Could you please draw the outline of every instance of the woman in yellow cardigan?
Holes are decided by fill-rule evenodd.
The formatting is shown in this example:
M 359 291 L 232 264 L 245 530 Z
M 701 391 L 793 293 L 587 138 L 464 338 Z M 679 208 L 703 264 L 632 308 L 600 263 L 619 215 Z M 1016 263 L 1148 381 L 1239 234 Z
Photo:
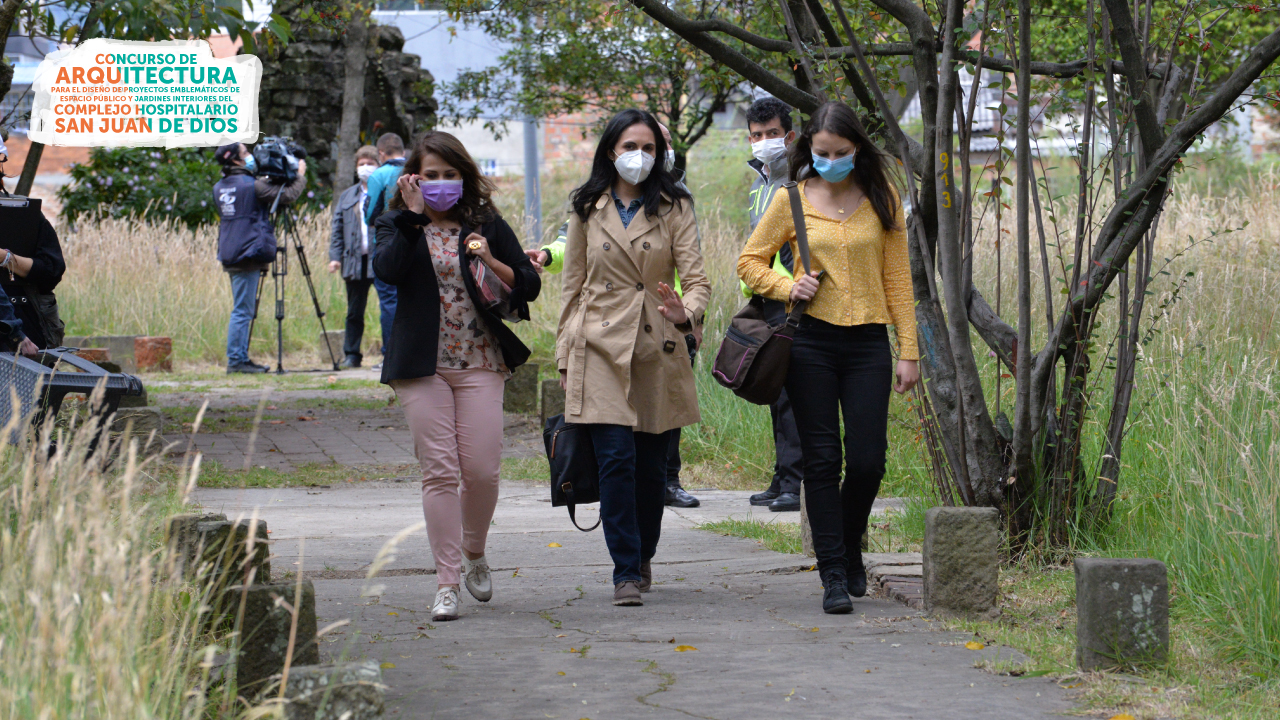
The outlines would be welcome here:
M 830 614 L 851 612 L 851 598 L 865 595 L 867 577 L 858 546 L 885 471 L 889 390 L 907 393 L 919 379 L 915 316 L 903 210 L 888 173 L 883 155 L 861 130 L 852 109 L 840 102 L 821 105 L 790 150 L 790 178 L 807 177 L 799 183 L 811 260 L 808 272 L 793 280 L 773 270 L 769 261 L 784 244 L 791 243 L 794 257 L 800 258 L 788 192 L 777 192 L 741 254 L 737 269 L 742 280 L 754 291 L 770 299 L 788 302 L 809 301 L 794 338 L 786 388 L 795 412 L 803 449 L 806 507 L 824 590 L 823 609 Z M 897 382 L 887 328 L 894 324 L 898 342 Z M 840 438 L 840 417 L 843 412 L 845 435 Z M 841 485 L 842 452 L 845 476 Z

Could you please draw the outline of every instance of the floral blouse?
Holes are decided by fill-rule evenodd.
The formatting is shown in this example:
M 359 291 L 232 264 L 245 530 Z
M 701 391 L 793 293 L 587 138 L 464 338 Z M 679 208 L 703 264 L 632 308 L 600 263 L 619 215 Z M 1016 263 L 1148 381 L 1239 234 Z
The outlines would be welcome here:
M 457 228 L 447 230 L 428 224 L 425 231 L 429 251 L 437 277 L 440 295 L 440 340 L 438 344 L 437 367 L 460 369 L 482 369 L 509 373 L 502 360 L 498 344 L 480 319 L 469 297 L 460 272 L 469 271 L 469 258 L 459 261 L 459 232 Z

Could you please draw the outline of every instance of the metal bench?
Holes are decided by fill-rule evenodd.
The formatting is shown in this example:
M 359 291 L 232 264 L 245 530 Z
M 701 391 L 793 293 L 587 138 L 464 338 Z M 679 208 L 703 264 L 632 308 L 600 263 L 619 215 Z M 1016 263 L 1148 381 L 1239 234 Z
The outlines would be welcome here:
M 61 347 L 43 351 L 33 359 L 10 352 L 0 352 L 0 427 L 6 427 L 13 417 L 30 417 L 37 428 L 47 414 L 57 414 L 66 395 L 79 393 L 89 397 L 100 385 L 104 388 L 101 403 L 91 409 L 96 425 L 92 446 L 95 447 L 107 418 L 116 411 L 123 395 L 139 396 L 143 393 L 143 384 L 136 376 L 110 372 L 73 354 L 77 348 Z M 10 437 L 11 444 L 19 441 L 22 430 L 19 426 Z

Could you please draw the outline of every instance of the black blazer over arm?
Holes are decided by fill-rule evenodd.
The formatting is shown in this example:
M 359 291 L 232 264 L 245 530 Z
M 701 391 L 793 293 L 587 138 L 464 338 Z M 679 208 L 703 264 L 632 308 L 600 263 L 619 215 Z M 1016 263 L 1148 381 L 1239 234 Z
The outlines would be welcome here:
M 376 242 L 372 267 L 378 278 L 397 287 L 397 306 L 380 382 L 429 376 L 435 373 L 439 336 L 439 291 L 437 278 L 422 229 L 431 220 L 426 216 L 403 210 L 392 210 L 381 215 L 375 222 Z M 499 217 L 474 229 L 463 224 L 459 236 L 462 242 L 473 231 L 485 237 L 495 258 L 512 268 L 515 276 L 509 302 L 520 318 L 529 320 L 529 304 L 539 296 L 541 285 L 540 279 L 509 225 Z M 462 249 L 459 254 L 460 275 L 479 317 L 497 341 L 505 365 L 512 370 L 527 361 L 530 351 L 502 321 L 484 308 L 469 265 L 472 258 Z

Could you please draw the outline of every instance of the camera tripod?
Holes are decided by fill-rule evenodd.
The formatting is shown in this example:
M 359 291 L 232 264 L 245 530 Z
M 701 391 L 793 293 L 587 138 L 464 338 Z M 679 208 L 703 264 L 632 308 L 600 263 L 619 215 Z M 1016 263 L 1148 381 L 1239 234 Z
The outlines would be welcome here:
M 318 300 L 304 246 L 298 233 L 293 215 L 284 209 L 279 210 L 280 196 L 285 188 L 282 184 L 273 202 L 269 214 L 273 231 L 279 231 L 275 257 L 271 263 L 270 272 L 273 280 L 275 300 L 275 318 L 277 322 L 277 374 L 283 374 L 283 323 L 285 316 L 285 278 L 288 273 L 288 242 L 292 242 L 299 266 L 306 283 L 334 371 L 339 371 L 339 364 L 327 334 L 324 321 L 325 313 Z M 249 329 L 250 339 L 257 318 L 268 270 L 262 269 L 255 298 L 254 312 Z

